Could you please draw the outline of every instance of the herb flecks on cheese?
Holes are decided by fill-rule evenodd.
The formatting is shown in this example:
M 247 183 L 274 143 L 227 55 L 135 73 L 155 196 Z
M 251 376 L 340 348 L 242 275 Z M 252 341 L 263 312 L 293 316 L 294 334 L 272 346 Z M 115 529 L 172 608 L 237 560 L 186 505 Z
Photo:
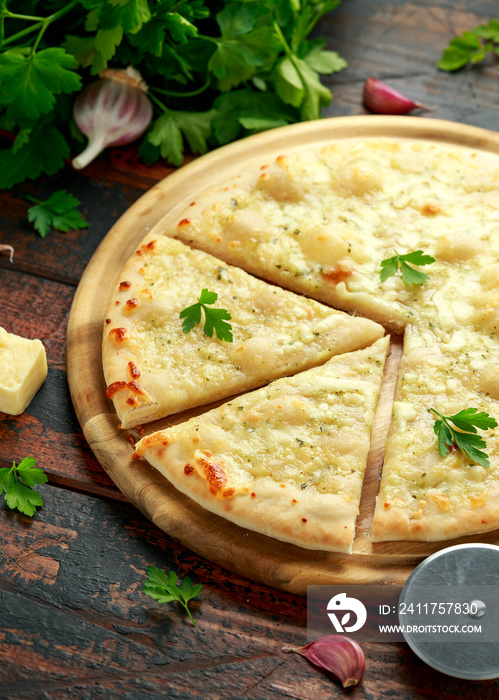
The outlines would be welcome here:
M 368 345 L 385 334 L 382 327 L 367 319 L 353 317 L 264 282 L 207 254 L 164 236 L 148 236 L 125 266 L 108 310 L 104 331 L 103 355 L 108 397 L 113 400 L 123 427 L 130 427 L 260 386 L 272 380 L 322 363 L 334 355 Z M 222 309 L 230 310 L 231 342 L 206 334 L 201 324 L 193 325 L 186 334 L 178 317 L 193 301 L 193 290 L 208 290 L 217 295 L 216 304 Z
M 273 382 L 269 386 L 241 396 L 184 423 L 143 438 L 136 446 L 137 453 L 144 457 L 179 488 L 207 508 L 234 522 L 262 533 L 307 547 L 336 551 L 348 551 L 351 547 L 370 440 L 370 435 L 388 347 L 386 336 L 368 348 L 335 357 L 322 366 Z
M 487 267 L 498 263 L 499 173 L 496 156 L 450 145 L 380 139 L 362 140 L 348 139 L 331 144 L 320 152 L 298 153 L 279 158 L 262 172 L 247 173 L 236 182 L 202 195 L 188 211 L 188 220 L 170 229 L 168 233 L 282 286 L 349 311 L 354 311 L 400 331 L 409 323 L 434 322 L 446 329 L 473 313 L 481 272 Z M 381 282 L 379 273 L 382 261 L 392 256 L 395 248 L 402 256 L 421 249 L 434 259 L 428 280 L 417 288 L 407 286 L 399 274 Z M 497 317 L 489 307 L 475 311 L 478 325 L 485 317 L 497 334 Z M 447 289 L 437 298 L 434 293 L 445 285 Z

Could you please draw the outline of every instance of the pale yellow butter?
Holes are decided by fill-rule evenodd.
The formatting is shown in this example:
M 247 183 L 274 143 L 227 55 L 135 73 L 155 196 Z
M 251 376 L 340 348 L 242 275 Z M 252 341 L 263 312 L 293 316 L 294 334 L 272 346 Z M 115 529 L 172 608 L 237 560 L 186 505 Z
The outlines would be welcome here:
M 37 339 L 31 340 L 7 332 L 4 328 L 0 327 L 0 411 L 12 415 L 18 415 L 23 413 L 43 383 L 47 375 L 47 363 L 45 349 L 41 341 Z

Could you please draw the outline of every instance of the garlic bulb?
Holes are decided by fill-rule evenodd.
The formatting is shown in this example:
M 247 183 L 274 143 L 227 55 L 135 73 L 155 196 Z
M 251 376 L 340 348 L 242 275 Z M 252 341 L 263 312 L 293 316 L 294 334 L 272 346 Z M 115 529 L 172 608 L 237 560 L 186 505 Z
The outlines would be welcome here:
M 344 687 L 355 685 L 361 680 L 365 669 L 365 657 L 362 649 L 358 643 L 351 638 L 341 635 L 327 635 L 301 647 L 283 647 L 283 651 L 299 653 L 311 662 L 335 675 L 340 681 Z
M 88 85 L 79 95 L 74 106 L 74 117 L 77 125 L 84 134 L 88 136 L 89 141 L 86 149 L 71 162 L 75 169 L 82 169 L 87 165 L 106 147 L 128 144 L 140 137 L 148 127 L 152 119 L 153 113 L 152 105 L 145 93 L 147 88 L 138 72 L 130 67 L 125 70 L 105 70 L 100 75 L 100 79 Z

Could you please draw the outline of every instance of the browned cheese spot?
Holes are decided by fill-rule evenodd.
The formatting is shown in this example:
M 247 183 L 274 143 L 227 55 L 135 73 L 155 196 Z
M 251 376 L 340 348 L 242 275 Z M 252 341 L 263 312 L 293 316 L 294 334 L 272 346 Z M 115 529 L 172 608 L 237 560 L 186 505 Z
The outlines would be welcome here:
M 441 210 L 439 206 L 432 204 L 425 204 L 421 209 L 421 214 L 425 216 L 435 216 L 439 214 Z
M 131 287 L 131 284 L 133 284 L 129 281 L 122 281 L 119 286 L 119 290 L 122 291 L 126 290 Z
M 353 273 L 352 269 L 349 268 L 340 264 L 337 264 L 328 270 L 322 273 L 323 277 L 328 281 L 336 285 L 347 280 Z
M 127 385 L 127 388 L 131 391 L 136 394 L 143 395 L 145 394 L 144 390 L 134 381 L 130 381 Z
M 133 380 L 135 380 L 139 378 L 141 374 L 139 369 L 135 363 L 131 361 L 128 362 L 128 367 L 130 375 Z
M 206 480 L 209 492 L 215 497 L 220 498 L 229 498 L 234 495 L 235 489 L 228 486 L 229 482 L 227 475 L 222 465 L 214 459 L 212 453 L 205 451 L 206 458 L 198 458 L 198 465 L 202 468 Z
M 117 381 L 108 386 L 105 392 L 105 396 L 108 398 L 112 398 L 116 392 L 117 392 L 127 387 L 127 382 L 123 381 Z
M 120 327 L 110 329 L 109 336 L 114 342 L 119 343 L 123 342 L 127 337 L 127 329 Z
M 133 298 L 126 301 L 124 312 L 130 313 L 137 307 L 139 302 L 136 298 Z

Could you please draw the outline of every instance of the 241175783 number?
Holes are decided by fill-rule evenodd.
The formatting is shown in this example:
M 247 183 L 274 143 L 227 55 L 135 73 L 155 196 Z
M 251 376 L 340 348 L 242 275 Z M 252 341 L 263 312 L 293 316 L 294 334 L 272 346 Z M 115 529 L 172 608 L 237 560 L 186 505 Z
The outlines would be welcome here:
M 399 606 L 399 614 L 435 614 L 448 615 L 452 613 L 457 614 L 467 614 L 476 615 L 478 612 L 478 605 L 474 601 L 470 603 L 450 602 L 436 602 L 412 603 L 407 604 L 402 602 Z

